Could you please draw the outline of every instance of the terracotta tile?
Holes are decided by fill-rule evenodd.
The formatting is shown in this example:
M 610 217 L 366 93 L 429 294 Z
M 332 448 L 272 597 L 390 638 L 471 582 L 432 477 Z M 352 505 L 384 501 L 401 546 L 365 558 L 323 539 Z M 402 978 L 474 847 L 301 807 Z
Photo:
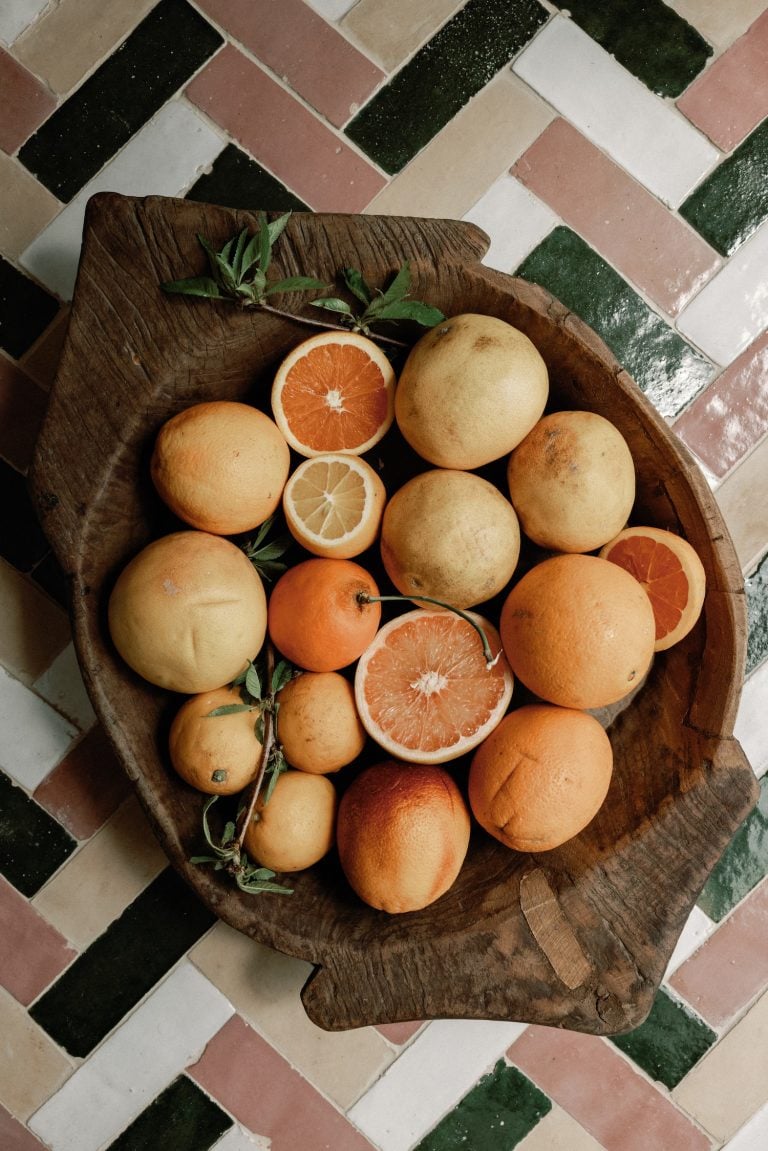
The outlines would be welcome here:
M 750 572 L 763 554 L 768 543 L 768 504 L 764 497 L 768 489 L 768 438 L 763 438 L 758 445 L 727 477 L 718 487 L 715 495 L 734 544 L 742 569 L 746 573 Z
M 726 49 L 748 30 L 750 26 L 763 12 L 765 8 L 764 0 L 680 0 L 669 0 L 669 5 L 693 25 L 709 42 L 722 51 Z
M 11 259 L 16 259 L 61 208 L 59 201 L 45 188 L 14 158 L 0 151 L 0 186 L 3 190 L 3 211 L 0 215 L 0 252 Z
M 222 50 L 185 90 L 188 98 L 217 123 L 228 131 L 257 159 L 315 210 L 360 212 L 386 182 L 378 172 L 348 147 L 297 100 L 230 44 Z M 287 138 L 292 142 L 290 148 L 285 147 Z
M 385 5 L 378 0 L 359 0 L 341 22 L 342 29 L 351 33 L 362 46 L 389 71 L 393 71 L 433 36 L 436 31 L 462 6 L 461 0 L 421 0 L 417 5 L 411 0 L 389 0 Z
M 396 1023 L 377 1025 L 376 1030 L 392 1043 L 398 1046 L 405 1044 L 409 1040 L 420 1030 L 423 1025 L 422 1021 Z
M 300 0 L 199 0 L 198 6 L 224 30 L 285 81 L 309 103 L 339 128 L 345 124 L 385 78 L 385 74 L 336 30 Z
M 746 349 L 691 405 L 674 423 L 674 430 L 715 476 L 722 477 L 768 432 L 768 332 Z
M 728 1023 L 768 986 L 768 953 L 765 942 L 768 925 L 768 883 L 764 883 L 745 899 L 720 928 L 671 978 L 670 985 L 711 1025 L 720 1027 Z
M 10 359 L 0 354 L 0 454 L 20 471 L 26 472 L 31 460 L 33 450 L 47 405 L 46 393 Z
M 23 1005 L 29 1005 L 69 964 L 77 955 L 62 936 L 47 922 L 15 888 L 0 877 L 0 982 Z
M 548 127 L 514 166 L 511 172 L 669 315 L 676 315 L 722 263 L 719 257 L 703 240 L 564 119 L 558 118 Z
M 271 1138 L 271 1151 L 295 1151 L 312 1146 L 313 1151 L 369 1151 L 373 1146 L 266 1042 L 238 1016 L 233 1016 L 209 1043 L 202 1057 L 187 1073 L 252 1132 Z M 255 1082 L 269 1083 L 269 1091 L 254 1091 Z
M 729 1031 L 700 1063 L 673 1092 L 673 1099 L 691 1115 L 718 1140 L 728 1140 L 768 1099 L 768 1078 L 764 1072 L 768 1055 L 768 994 L 764 994 L 741 1021 Z
M 719 147 L 724 151 L 731 151 L 768 113 L 768 10 L 752 26 L 746 34 L 742 37 L 691 85 L 677 103 L 678 108 Z
M 64 304 L 56 317 L 21 360 L 24 370 L 38 382 L 46 390 L 50 389 L 56 374 L 63 344 L 67 332 L 69 316 L 69 306 Z
M 4 1108 L 0 1105 L 0 1145 L 6 1151 L 45 1151 L 44 1146 L 30 1131 L 15 1120 Z
M 133 0 L 129 5 L 115 0 L 61 0 L 56 6 L 51 6 L 14 44 L 14 55 L 57 93 L 66 94 L 127 36 L 153 6 L 156 0 Z M 66 43 L 66 52 L 60 49 Z
M 8 563 L 0 558 L 0 611 L 2 619 L 0 630 L 0 663 L 17 678 L 30 685 L 49 665 L 70 639 L 71 631 L 66 614 L 35 586 L 33 582 Z
M 651 1148 L 673 1148 L 677 1151 L 709 1151 L 711 1145 L 706 1136 L 659 1091 L 646 1079 L 634 1071 L 627 1061 L 604 1041 L 594 1037 L 531 1025 L 508 1050 L 507 1057 L 603 1145 L 606 1151 L 647 1151 Z M 606 1100 L 616 1101 L 607 1106 Z
M 43 122 L 56 106 L 56 99 L 37 78 L 0 47 L 0 147 L 9 154 L 15 152 L 20 146 Z
M 525 85 L 508 70 L 499 74 L 470 101 L 446 127 L 442 129 L 390 184 L 381 191 L 366 209 L 367 213 L 456 218 L 463 216 L 482 196 L 490 184 L 500 177 L 546 126 L 552 116 L 551 110 Z
M 0 988 L 0 1081 L 4 1106 L 19 1120 L 24 1121 L 67 1079 L 74 1069 L 74 1062 L 67 1057 L 29 1016 L 26 1011 L 11 995 Z
M 338 1107 L 344 1110 L 351 1106 L 394 1059 L 393 1051 L 373 1027 L 341 1032 L 325 1032 L 310 1021 L 301 1003 L 300 991 L 313 969 L 310 964 L 278 953 L 220 922 L 191 952 L 191 959 L 224 993 L 247 1022 L 251 1023 L 297 1070 Z
M 115 756 L 102 727 L 98 724 L 78 743 L 35 791 L 34 798 L 79 840 L 88 839 L 103 825 L 131 791 L 130 782 Z

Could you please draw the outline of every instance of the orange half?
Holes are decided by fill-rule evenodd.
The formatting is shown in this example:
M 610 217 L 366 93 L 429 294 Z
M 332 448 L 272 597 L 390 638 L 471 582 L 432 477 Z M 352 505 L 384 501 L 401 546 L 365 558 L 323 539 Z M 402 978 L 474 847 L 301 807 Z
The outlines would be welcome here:
M 421 764 L 438 764 L 452 760 L 476 747 L 497 726 L 508 708 L 513 688 L 513 676 L 502 652 L 498 632 L 486 619 L 474 613 L 468 613 L 482 626 L 496 660 L 489 669 L 478 632 L 465 620 L 449 611 L 419 609 L 403 614 L 381 628 L 358 662 L 355 678 L 355 698 L 361 720 L 370 737 L 393 756 Z
M 623 568 L 643 585 L 650 599 L 654 614 L 656 627 L 655 651 L 667 650 L 688 634 L 698 620 L 703 606 L 706 587 L 705 571 L 697 553 L 685 539 L 662 529 L 638 526 L 625 529 L 599 551 L 600 556 Z
M 391 426 L 394 416 L 395 373 L 384 352 L 371 340 L 357 333 L 330 331 L 303 341 L 283 360 L 274 379 L 271 398 L 274 419 L 290 446 L 300 454 L 309 457 L 329 453 L 361 454 L 376 444 Z

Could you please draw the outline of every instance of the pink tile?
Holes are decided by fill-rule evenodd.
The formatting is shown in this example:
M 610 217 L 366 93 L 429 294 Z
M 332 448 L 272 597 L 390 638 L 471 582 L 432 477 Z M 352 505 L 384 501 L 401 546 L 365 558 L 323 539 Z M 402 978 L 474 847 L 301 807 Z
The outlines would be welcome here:
M 45 779 L 34 792 L 34 798 L 79 840 L 87 839 L 104 824 L 130 791 L 130 783 L 114 754 L 102 728 L 98 724 L 88 733 Z
M 28 1006 L 76 958 L 77 952 L 69 946 L 64 938 L 4 879 L 0 878 L 0 982 L 21 1004 Z M 6 1147 L 0 1140 L 0 1146 Z
M 45 1151 L 45 1147 L 28 1129 L 24 1127 L 0 1105 L 0 1148 L 4 1151 Z
M 768 432 L 768 331 L 751 345 L 697 397 L 692 404 L 673 424 L 673 429 L 715 476 L 722 477 Z
M 231 133 L 260 162 L 315 210 L 353 213 L 362 210 L 387 181 L 290 94 L 230 44 L 225 47 L 192 82 L 185 91 L 188 98 L 217 123 Z
M 596 1037 L 531 1025 L 507 1051 L 508 1059 L 575 1119 L 608 1151 L 709 1151 L 711 1142 L 670 1100 L 632 1068 L 623 1056 L 607 1042 Z
M 722 263 L 713 249 L 680 219 L 563 119 L 555 119 L 513 166 L 511 173 L 545 202 L 619 270 L 670 315 L 676 315 Z
M 384 1037 L 392 1043 L 399 1046 L 407 1042 L 424 1024 L 419 1021 L 377 1025 L 376 1028 Z
M 372 1145 L 279 1054 L 238 1016 L 233 1016 L 210 1042 L 198 1063 L 187 1070 L 190 1076 L 252 1132 L 271 1139 L 271 1151 L 296 1151 L 302 1147 L 316 1151 L 371 1151 Z M 254 1089 L 257 1084 L 268 1085 L 268 1090 Z
M 718 930 L 671 976 L 670 985 L 711 1025 L 719 1027 L 729 1022 L 755 999 L 768 985 L 768 950 L 765 945 L 768 934 L 768 883 L 764 883 L 747 898 Z
M 17 468 L 25 472 L 28 468 L 41 423 L 47 406 L 48 398 L 45 392 L 13 362 L 0 354 L 0 454 Z
M 56 106 L 57 100 L 45 86 L 6 51 L 0 47 L 0 148 L 9 154 L 15 152 L 49 115 Z
M 730 151 L 768 115 L 768 10 L 753 23 L 747 32 L 697 78 L 677 102 L 678 108 L 722 150 Z
M 198 6 L 228 33 L 293 88 L 309 103 L 337 126 L 342 127 L 385 78 L 385 73 L 301 0 L 199 0 Z

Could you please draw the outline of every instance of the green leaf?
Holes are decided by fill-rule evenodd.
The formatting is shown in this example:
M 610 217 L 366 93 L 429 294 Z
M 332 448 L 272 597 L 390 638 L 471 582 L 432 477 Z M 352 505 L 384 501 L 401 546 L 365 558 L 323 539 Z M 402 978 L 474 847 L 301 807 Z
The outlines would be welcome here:
M 441 322 L 445 319 L 443 313 L 438 309 L 418 301 L 403 300 L 393 302 L 379 310 L 371 322 L 378 322 L 386 320 L 410 320 L 418 323 L 426 327 L 432 327 Z
M 261 577 L 269 582 L 275 577 L 284 573 L 287 569 L 287 564 L 278 562 L 266 561 L 257 560 L 259 561 L 252 561 L 257 569 Z
M 260 677 L 258 671 L 252 663 L 247 670 L 246 674 L 245 685 L 247 691 L 255 700 L 262 700 L 262 686 Z
M 373 313 L 379 314 L 382 308 L 396 301 L 402 300 L 410 289 L 411 279 L 409 262 L 406 261 L 384 293 L 373 300 L 367 310 L 364 318 L 372 317 Z
M 265 520 L 259 528 L 256 536 L 253 540 L 246 543 L 245 547 L 246 551 L 257 549 L 269 533 L 274 522 L 274 515 Z
M 280 660 L 274 669 L 271 680 L 271 694 L 276 695 L 293 677 L 293 669 L 290 663 L 286 660 Z
M 268 229 L 270 246 L 273 246 L 276 241 L 282 233 L 286 226 L 292 214 L 290 210 L 281 216 L 276 220 L 268 224 Z
M 248 704 L 231 704 L 218 707 L 206 714 L 206 718 L 217 717 L 243 712 L 252 711 L 256 710 L 255 706 Z
M 344 315 L 352 315 L 352 310 L 349 304 L 345 301 L 339 298 L 322 298 L 310 301 L 311 306 L 318 307 Z
M 312 277 L 296 276 L 266 284 L 265 295 L 295 291 L 323 289 L 328 288 L 328 284 Z
M 292 895 L 294 890 L 285 886 L 265 881 L 258 881 L 251 883 L 239 876 L 237 882 L 239 888 L 248 893 L 258 894 L 261 893 L 271 893 L 287 895 Z
M 265 275 L 270 263 L 272 240 L 270 229 L 267 223 L 267 219 L 265 213 L 259 212 L 259 266 L 261 274 Z
M 233 840 L 234 840 L 236 832 L 236 825 L 234 821 L 229 821 L 225 826 L 223 833 L 221 842 L 222 846 L 225 846 Z
M 201 276 L 186 279 L 161 283 L 161 289 L 167 293 L 176 293 L 218 299 L 226 298 L 220 289 L 216 280 L 211 277 Z
M 253 553 L 253 557 L 261 561 L 266 560 L 274 560 L 285 554 L 292 542 L 292 537 L 288 536 L 281 536 L 270 542 L 265 544 Z
M 202 823 L 204 836 L 209 846 L 214 850 L 218 850 L 216 845 L 211 837 L 208 819 L 208 814 L 209 810 L 218 799 L 218 795 L 212 795 L 206 802 L 203 808 L 202 817 Z
M 198 232 L 197 237 L 198 241 L 203 248 L 207 256 L 211 273 L 215 280 L 219 281 L 219 270 L 217 254 L 207 240 Z
M 218 254 L 217 260 L 221 262 L 231 268 L 231 264 L 230 257 L 233 246 L 235 242 L 235 237 L 231 237 L 229 241 L 226 242 L 224 246 Z
M 240 276 L 241 280 L 245 277 L 253 266 L 258 263 L 259 257 L 259 250 L 260 238 L 258 230 L 251 237 L 243 253 L 241 260 Z
M 345 267 L 342 271 L 343 277 L 350 291 L 355 295 L 357 299 L 367 305 L 372 301 L 373 294 L 360 272 L 353 268 Z
M 263 746 L 265 733 L 264 730 L 264 713 L 260 711 L 255 722 L 254 729 L 257 739 Z
M 233 272 L 239 283 L 242 277 L 242 270 L 243 258 L 248 238 L 248 229 L 246 228 L 240 232 L 232 261 Z
M 220 864 L 220 857 L 216 856 L 208 856 L 200 855 L 198 856 L 193 856 L 189 858 L 189 862 L 196 864 L 211 863 L 216 864 Z

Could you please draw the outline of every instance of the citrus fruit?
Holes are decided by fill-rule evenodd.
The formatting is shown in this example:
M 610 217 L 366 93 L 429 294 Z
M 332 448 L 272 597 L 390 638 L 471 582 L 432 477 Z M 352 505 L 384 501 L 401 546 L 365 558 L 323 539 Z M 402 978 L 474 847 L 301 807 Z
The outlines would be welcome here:
M 514 571 L 519 557 L 520 535 L 517 517 L 511 504 L 490 482 L 470 472 L 445 469 L 431 469 L 411 479 L 393 494 L 384 511 L 381 533 L 381 555 L 387 574 L 401 593 L 416 599 L 420 595 L 434 597 L 461 609 L 487 601 L 506 586 Z
M 584 411 L 559 411 L 543 417 L 512 453 L 508 463 L 509 494 L 525 534 L 541 547 L 564 552 L 586 552 L 602 546 L 626 524 L 635 497 L 635 470 L 629 447 L 620 432 L 610 421 L 595 413 Z
M 525 852 L 552 850 L 580 832 L 593 818 L 604 801 L 611 779 L 613 760 L 611 742 L 599 722 L 587 712 L 548 705 L 528 705 L 508 714 L 474 754 L 469 773 L 469 800 L 474 816 L 486 831 L 508 847 Z
M 232 681 L 258 653 L 264 641 L 267 618 L 266 596 L 259 575 L 241 549 L 219 536 L 191 530 L 169 534 L 152 542 L 134 557 L 119 575 L 109 600 L 108 619 L 110 634 L 119 653 L 130 667 L 149 682 L 174 691 L 192 694 L 210 690 Z
M 395 374 L 387 357 L 375 343 L 366 337 L 354 332 L 328 331 L 305 340 L 290 352 L 280 365 L 274 379 L 271 396 L 274 418 L 286 440 L 299 454 L 309 457 L 327 453 L 361 454 L 377 443 L 391 426 L 394 415 Z
M 211 717 L 211 712 L 219 708 L 243 704 L 239 691 L 225 686 L 211 691 L 195 695 L 186 700 L 173 719 L 169 734 L 169 749 L 172 766 L 187 783 L 205 793 L 227 795 L 238 793 L 254 778 L 258 770 L 262 746 L 255 733 L 256 711 L 244 711 Z
M 302 562 L 288 569 L 276 582 L 269 601 L 268 630 L 273 643 L 286 658 L 301 668 L 314 672 L 336 671 L 355 661 L 373 638 L 379 625 L 381 610 L 380 603 L 362 603 L 360 596 L 378 596 L 377 585 L 365 569 L 351 560 L 314 558 Z
M 532 567 L 511 590 L 503 606 L 500 619 L 500 631 L 503 647 L 513 673 L 539 698 L 565 707 L 595 709 L 620 700 L 639 684 L 649 668 L 653 654 L 655 627 L 650 601 L 638 582 L 617 566 L 595 556 L 564 554 L 546 560 Z
M 197 529 L 224 535 L 249 531 L 269 518 L 278 506 L 289 471 L 290 453 L 286 441 L 274 422 L 262 412 L 244 403 L 225 401 L 214 401 L 196 404 L 176 414 L 161 427 L 156 440 L 150 466 L 151 476 L 159 495 L 177 516 Z
M 356 777 L 341 799 L 337 823 L 337 844 L 342 868 L 349 883 L 360 898 L 372 907 L 391 913 L 400 913 L 418 910 L 431 904 L 450 888 L 458 875 L 467 852 L 470 834 L 470 815 L 458 787 L 449 774 L 439 767 L 404 763 L 387 762 L 370 767 Z
M 379 476 L 367 462 L 355 456 L 333 453 L 304 460 L 290 476 L 283 493 L 283 508 L 288 528 L 295 539 L 308 551 L 320 557 L 350 558 L 358 555 L 372 545 L 378 533 L 386 499 L 386 490 Z
M 429 330 L 413 347 L 400 374 L 395 402 L 396 419 L 403 436 L 422 458 L 440 467 L 452 469 L 473 469 L 506 455 L 522 440 L 543 413 L 548 394 L 548 374 L 545 362 L 534 344 L 525 334 L 503 320 L 490 316 L 468 313 L 450 318 Z
M 366 734 L 357 712 L 352 684 L 336 671 L 318 673 L 306 672 L 294 678 L 279 693 L 278 736 L 286 761 L 294 767 L 311 773 L 324 774 L 335 772 L 355 759 L 365 746 Z
M 655 619 L 655 651 L 666 650 L 688 634 L 700 616 L 704 601 L 706 586 L 705 570 L 699 556 L 687 540 L 663 529 L 637 526 L 625 529 L 601 550 L 600 556 L 623 568 L 640 581 L 650 599 Z
M 359 716 L 369 735 L 390 754 L 414 762 L 432 764 L 447 762 L 474 748 L 494 729 L 507 709 L 513 691 L 513 679 L 503 653 L 489 669 L 479 635 L 470 623 L 452 612 L 420 609 L 405 613 L 382 627 L 360 658 L 355 675 L 355 695 Z M 473 614 L 472 618 L 482 626 L 494 656 L 501 651 L 498 633 L 487 620 Z
M 244 837 L 244 847 L 249 856 L 262 866 L 277 872 L 289 872 L 302 870 L 315 864 L 330 850 L 334 843 L 337 797 L 333 784 L 324 776 L 289 770 L 279 776 L 268 801 L 258 800 Z

